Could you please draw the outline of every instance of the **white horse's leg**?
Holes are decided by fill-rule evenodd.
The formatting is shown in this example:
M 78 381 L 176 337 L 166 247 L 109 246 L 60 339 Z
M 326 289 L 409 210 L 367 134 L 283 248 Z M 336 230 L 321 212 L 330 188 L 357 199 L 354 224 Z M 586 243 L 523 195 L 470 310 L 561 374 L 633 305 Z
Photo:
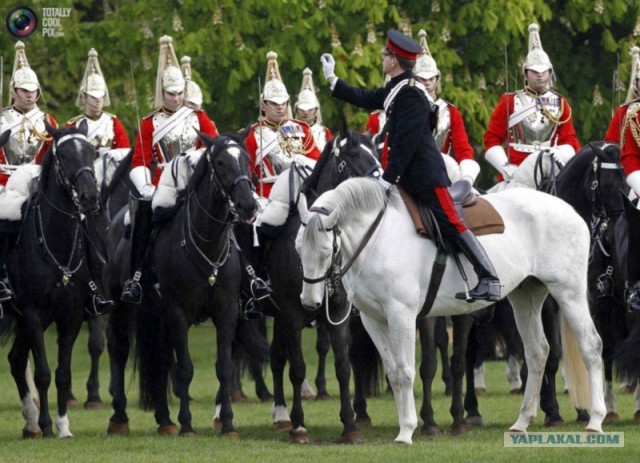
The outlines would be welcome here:
M 25 429 L 34 434 L 39 434 L 37 435 L 42 436 L 42 432 L 38 424 L 39 413 L 31 393 L 27 393 L 22 402 L 22 414 L 25 420 Z
M 36 406 L 39 406 L 39 394 L 34 382 L 30 359 L 27 359 L 27 365 L 25 375 L 29 391 L 33 399 Z
M 606 408 L 604 398 L 602 358 L 602 342 L 597 332 L 589 311 L 585 281 L 585 285 L 575 284 L 558 287 L 553 284 L 549 285 L 549 290 L 558 304 L 561 316 L 563 316 L 568 329 L 563 329 L 563 336 L 565 343 L 576 344 L 578 348 L 588 374 L 588 380 L 578 382 L 588 384 L 576 384 L 571 386 L 577 388 L 576 396 L 581 397 L 579 388 L 584 387 L 590 394 L 590 420 L 586 429 L 593 432 L 602 432 L 602 423 L 606 414 Z M 570 368 L 574 368 L 578 363 L 577 359 L 571 359 L 572 351 L 565 347 L 563 351 L 568 375 Z M 573 403 L 578 408 L 585 408 L 583 404 Z
M 522 289 L 515 290 L 508 296 L 514 310 L 515 321 L 523 342 L 526 362 L 528 367 L 528 375 L 518 420 L 510 427 L 510 431 L 524 432 L 536 416 L 539 402 L 540 393 L 544 372 L 545 363 L 549 352 L 549 346 L 544 333 L 541 317 L 541 309 L 548 290 L 538 282 L 533 280 L 526 283 Z
M 510 385 L 510 393 L 519 393 L 522 387 L 522 381 L 520 375 L 520 368 L 516 356 L 510 355 L 507 360 L 506 365 L 506 378 Z
M 70 431 L 69 426 L 69 420 L 66 414 L 63 416 L 56 416 L 54 421 L 56 426 L 58 430 L 58 437 L 63 438 L 74 437 Z
M 392 312 L 393 314 L 386 323 L 361 314 L 363 325 L 371 337 L 381 356 L 388 378 L 393 390 L 399 419 L 400 431 L 394 442 L 411 444 L 413 433 L 417 426 L 418 422 L 413 391 L 413 387 L 415 376 L 415 319 L 408 311 L 400 309 Z

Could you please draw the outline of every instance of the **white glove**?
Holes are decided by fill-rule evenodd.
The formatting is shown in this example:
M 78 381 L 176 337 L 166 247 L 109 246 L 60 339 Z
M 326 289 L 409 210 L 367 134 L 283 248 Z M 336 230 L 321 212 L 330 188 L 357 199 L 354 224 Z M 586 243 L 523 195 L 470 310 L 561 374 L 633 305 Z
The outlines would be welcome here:
M 156 189 L 156 187 L 152 184 L 145 184 L 139 191 L 140 194 L 143 200 L 151 200 Z
M 382 186 L 385 191 L 389 191 L 392 186 L 392 184 L 384 179 L 381 176 L 377 178 L 378 183 Z
M 505 180 L 505 181 L 509 181 L 513 180 L 513 179 L 518 167 L 516 165 L 510 164 L 505 164 L 499 169 Z
M 321 56 L 320 60 L 322 64 L 324 76 L 326 80 L 329 80 L 336 77 L 335 74 L 335 60 L 331 54 L 326 53 Z
M 626 183 L 629 185 L 636 196 L 640 196 L 640 170 L 637 170 L 630 173 L 626 178 Z M 638 202 L 639 207 L 640 209 L 640 200 Z

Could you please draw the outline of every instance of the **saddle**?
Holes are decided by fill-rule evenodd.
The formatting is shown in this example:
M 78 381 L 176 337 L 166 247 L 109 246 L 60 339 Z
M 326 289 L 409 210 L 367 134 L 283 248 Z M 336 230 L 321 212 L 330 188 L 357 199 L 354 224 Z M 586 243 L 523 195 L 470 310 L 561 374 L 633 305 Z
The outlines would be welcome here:
M 448 188 L 460 218 L 467 228 L 477 236 L 503 233 L 505 227 L 503 219 L 494 207 L 486 200 L 474 192 L 470 183 L 466 181 L 458 181 Z M 403 188 L 399 187 L 400 193 L 412 219 L 417 233 L 426 238 L 434 240 L 439 239 L 439 233 L 433 217 L 429 209 L 417 204 L 414 198 L 409 195 Z

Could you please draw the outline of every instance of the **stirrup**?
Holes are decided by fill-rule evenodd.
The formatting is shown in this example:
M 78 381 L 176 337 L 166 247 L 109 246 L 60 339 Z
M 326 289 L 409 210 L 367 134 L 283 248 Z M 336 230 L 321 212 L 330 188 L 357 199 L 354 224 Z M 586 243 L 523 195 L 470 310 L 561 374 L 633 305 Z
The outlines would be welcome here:
M 127 302 L 135 304 L 140 304 L 142 300 L 142 288 L 139 282 L 141 275 L 141 271 L 135 271 L 133 278 L 126 281 L 123 290 L 121 294 L 121 301 Z
M 272 295 L 273 291 L 269 284 L 259 277 L 255 277 L 251 282 L 250 287 L 252 298 L 256 301 L 260 301 Z
M 633 312 L 640 311 L 640 293 L 639 291 L 640 281 L 635 283 L 627 282 L 626 284 L 627 296 L 626 301 L 628 310 Z
M 250 298 L 245 305 L 242 312 L 242 315 L 245 320 L 262 320 L 264 317 L 260 304 L 254 298 Z
M 9 289 L 7 285 L 4 281 L 0 280 L 0 303 L 2 302 L 6 302 L 12 299 L 13 297 L 13 292 Z

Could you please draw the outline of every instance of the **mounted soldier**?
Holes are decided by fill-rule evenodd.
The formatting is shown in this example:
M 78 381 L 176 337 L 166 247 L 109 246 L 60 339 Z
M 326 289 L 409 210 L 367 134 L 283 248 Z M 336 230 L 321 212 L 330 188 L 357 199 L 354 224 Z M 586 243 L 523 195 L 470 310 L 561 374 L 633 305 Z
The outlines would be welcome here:
M 626 104 L 619 108 L 614 115 L 614 120 L 618 114 L 622 119 L 622 124 L 620 132 L 621 160 L 626 176 L 626 181 L 637 197 L 640 197 L 640 101 L 640 69 L 639 50 L 635 46 L 633 52 L 633 62 L 630 80 L 630 86 Z M 626 301 L 630 310 L 634 311 L 640 311 L 640 211 L 640 201 L 636 198 L 634 202 L 635 207 L 626 207 L 628 228 L 627 274 L 626 291 Z M 606 138 L 614 138 L 616 132 L 613 119 Z
M 458 293 L 454 297 L 471 302 L 478 300 L 496 301 L 500 299 L 500 282 L 493 266 L 482 246 L 472 232 L 461 222 L 447 187 L 450 183 L 442 156 L 433 137 L 433 108 L 426 90 L 413 73 L 417 57 L 422 51 L 422 47 L 409 37 L 397 31 L 391 30 L 387 32 L 387 45 L 382 51 L 383 58 L 382 69 L 392 78 L 385 87 L 371 91 L 353 87 L 335 76 L 335 59 L 329 54 L 322 55 L 323 72 L 332 89 L 332 96 L 368 110 L 384 109 L 387 116 L 388 132 L 385 141 L 389 162 L 380 180 L 381 186 L 388 191 L 394 184 L 403 187 L 420 205 L 428 207 L 432 212 L 444 238 L 456 249 L 464 253 L 472 264 L 478 276 L 478 285 L 469 291 Z
M 9 139 L 0 150 L 0 303 L 11 299 L 13 295 L 5 283 L 4 262 L 8 248 L 20 224 L 21 214 L 21 206 L 29 196 L 31 180 L 38 175 L 40 169 L 34 167 L 39 164 L 52 143 L 52 139 L 46 131 L 45 121 L 55 128 L 57 124 L 54 118 L 40 109 L 36 102 L 41 96 L 41 89 L 37 75 L 30 67 L 25 51 L 25 44 L 19 40 L 15 46 L 15 57 L 10 84 L 9 106 L 0 110 L 0 134 L 10 131 Z M 19 170 L 11 182 L 10 177 Z
M 317 98 L 313 82 L 313 73 L 309 68 L 305 68 L 303 72 L 303 76 L 300 93 L 295 104 L 295 109 L 297 118 L 309 124 L 316 146 L 321 153 L 327 143 L 333 139 L 333 135 L 330 129 L 322 125 L 322 117 L 319 102 Z
M 160 48 L 159 63 L 156 81 L 155 106 L 156 110 L 142 119 L 132 160 L 132 168 L 130 178 L 137 191 L 132 192 L 131 209 L 135 211 L 132 215 L 131 278 L 126 281 L 121 296 L 122 301 L 138 304 L 142 301 L 142 289 L 139 282 L 143 263 L 146 256 L 152 227 L 151 201 L 163 168 L 176 156 L 191 149 L 202 147 L 196 129 L 214 137 L 218 135 L 217 128 L 204 111 L 192 109 L 184 104 L 186 83 L 174 50 L 171 37 L 163 35 L 160 39 Z
M 199 85 L 192 79 L 191 64 L 191 59 L 188 55 L 181 58 L 181 67 L 186 83 L 185 100 L 184 105 L 195 110 L 201 110 L 203 102 L 203 94 Z
M 384 147 L 384 139 L 386 135 L 385 127 L 386 123 L 386 115 L 384 110 L 375 110 L 369 113 L 365 128 L 363 133 L 370 136 L 376 148 L 378 158 L 379 157 Z M 384 86 L 388 83 L 390 79 L 388 75 L 386 75 L 384 81 Z
M 604 138 L 604 140 L 612 143 L 621 144 L 622 131 L 622 124 L 630 107 L 633 107 L 640 102 L 640 92 L 637 85 L 636 78 L 636 70 L 640 64 L 640 47 L 634 46 L 631 48 L 632 62 L 630 73 L 630 83 L 626 99 L 624 103 L 616 108 L 615 110 Z
M 102 150 L 106 150 L 118 148 L 129 148 L 130 144 L 128 136 L 124 127 L 118 118 L 113 114 L 103 111 L 104 107 L 110 106 L 110 100 L 108 88 L 99 64 L 98 53 L 92 48 L 89 52 L 85 71 L 76 100 L 76 106 L 83 110 L 83 113 L 69 120 L 65 125 L 76 128 L 82 121 L 86 121 L 88 125 L 88 140 L 95 147 L 97 155 Z
M 289 167 L 295 155 L 303 155 L 317 160 L 321 154 L 315 143 L 310 127 L 306 122 L 292 118 L 289 95 L 280 75 L 277 59 L 277 53 L 270 51 L 267 55 L 267 73 L 260 103 L 261 116 L 259 121 L 251 126 L 245 142 L 247 150 L 251 158 L 251 167 L 258 195 L 264 198 L 268 198 L 273 184 L 278 175 Z
M 437 96 L 440 85 L 441 73 L 435 60 L 430 53 L 426 37 L 426 31 L 420 29 L 419 33 L 420 41 L 423 51 L 417 58 L 414 73 L 425 88 L 438 108 L 438 122 L 433 134 L 437 145 L 444 156 L 449 156 L 455 160 L 459 166 L 461 177 L 469 181 L 473 185 L 480 171 L 480 167 L 474 157 L 474 151 L 469 142 L 463 119 L 458 109 L 451 103 Z
M 512 93 L 504 93 L 493 111 L 484 139 L 485 159 L 500 172 L 500 179 L 510 180 L 518 166 L 532 153 L 547 149 L 552 151 L 558 161 L 564 164 L 581 148 L 572 121 L 572 110 L 566 98 L 551 89 L 556 78 L 554 70 L 547 53 L 543 50 L 537 24 L 530 24 L 529 29 L 529 50 L 523 66 L 525 88 Z

